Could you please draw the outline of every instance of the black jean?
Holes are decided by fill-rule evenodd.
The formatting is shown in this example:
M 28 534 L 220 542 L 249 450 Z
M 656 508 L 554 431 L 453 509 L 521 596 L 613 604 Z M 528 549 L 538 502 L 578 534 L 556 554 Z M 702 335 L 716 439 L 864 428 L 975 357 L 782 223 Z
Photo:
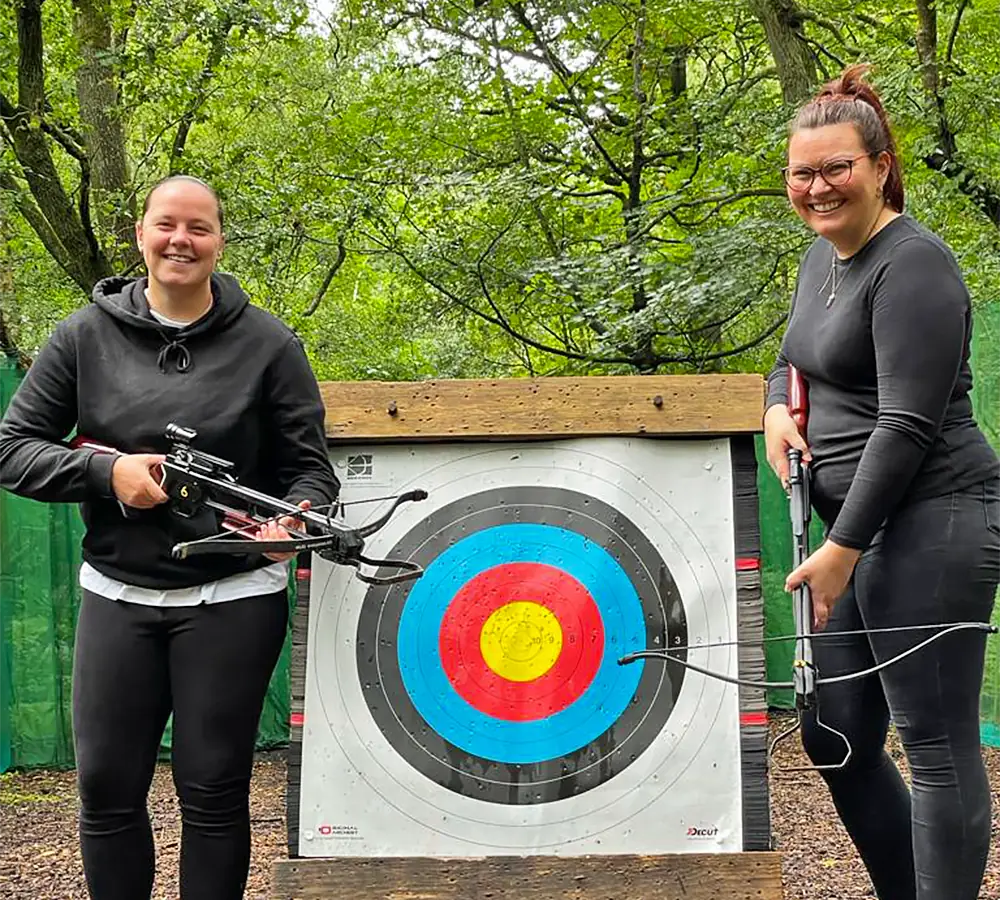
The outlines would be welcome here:
M 986 634 L 968 629 L 947 635 L 874 676 L 819 688 L 820 720 L 847 734 L 855 754 L 844 770 L 823 772 L 838 813 L 866 865 L 880 900 L 977 900 L 987 858 L 991 824 L 990 791 L 980 747 L 979 708 L 986 642 Z M 1000 479 L 913 504 L 896 514 L 859 561 L 850 586 L 835 607 L 826 630 L 833 631 L 967 621 L 989 622 L 1000 577 Z M 929 637 L 929 632 L 899 632 L 815 640 L 814 655 L 821 677 L 858 671 L 890 658 Z M 844 743 L 823 730 L 810 715 L 803 720 L 803 743 L 813 763 L 836 763 L 844 757 Z M 890 718 L 897 729 L 911 771 L 912 789 L 908 788 L 884 747 Z
M 93 900 L 142 900 L 150 897 L 154 879 L 154 846 L 146 802 L 160 742 L 169 714 L 173 710 L 172 769 L 182 815 L 180 889 L 182 900 L 237 900 L 244 895 L 250 856 L 249 788 L 257 730 L 266 690 L 285 638 L 288 610 L 285 592 L 196 607 L 161 608 L 114 601 L 84 591 L 77 624 L 73 684 L 73 724 L 81 808 L 79 837 L 88 889 Z

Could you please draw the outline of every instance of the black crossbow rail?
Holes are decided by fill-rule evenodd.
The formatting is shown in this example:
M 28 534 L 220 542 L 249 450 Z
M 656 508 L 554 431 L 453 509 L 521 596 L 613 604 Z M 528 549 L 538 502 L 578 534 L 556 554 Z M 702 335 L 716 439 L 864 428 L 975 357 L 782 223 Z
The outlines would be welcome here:
M 856 680 L 874 675 L 916 653 L 930 644 L 955 632 L 970 630 L 996 634 L 1000 629 L 988 622 L 957 622 L 846 631 L 813 631 L 813 604 L 809 583 L 804 583 L 792 592 L 795 633 L 763 639 L 767 641 L 795 641 L 792 681 L 760 681 L 738 678 L 674 657 L 692 651 L 754 642 L 740 640 L 673 647 L 667 650 L 649 649 L 629 653 L 618 660 L 622 666 L 642 659 L 664 660 L 726 683 L 761 689 L 793 689 L 795 697 L 796 722 L 773 739 L 768 749 L 768 761 L 772 762 L 776 747 L 801 727 L 803 715 L 810 712 L 816 725 L 839 738 L 845 747 L 842 760 L 832 764 L 785 767 L 775 770 L 784 772 L 844 768 L 852 758 L 853 750 L 847 736 L 822 720 L 817 688 L 824 685 Z M 813 660 L 813 641 L 849 635 L 932 631 L 931 635 L 891 658 L 863 670 L 824 678 Z M 787 487 L 793 544 L 793 570 L 809 557 L 809 529 L 811 510 L 809 485 L 810 471 L 803 461 L 801 450 L 788 449 L 789 475 Z M 804 438 L 808 406 L 807 386 L 800 372 L 789 365 L 789 412 Z
M 375 559 L 364 555 L 365 540 L 386 525 L 402 504 L 427 499 L 426 491 L 414 490 L 396 496 L 388 510 L 374 521 L 358 528 L 350 528 L 334 519 L 339 504 L 304 510 L 288 502 L 241 485 L 233 475 L 234 463 L 193 448 L 197 435 L 196 431 L 170 423 L 164 431 L 170 446 L 161 467 L 161 487 L 168 496 L 173 510 L 177 515 L 190 517 L 206 507 L 220 514 L 222 533 L 174 545 L 171 555 L 180 559 L 207 554 L 248 554 L 312 552 L 333 563 L 357 568 L 359 581 L 383 585 L 418 578 L 424 572 L 419 565 L 409 560 Z M 285 519 L 285 529 L 291 538 L 271 541 L 256 539 L 255 534 L 262 525 Z M 76 448 L 117 453 L 114 449 L 84 438 L 76 438 L 71 445 Z M 397 571 L 387 575 L 364 573 L 362 566 Z M 288 518 L 293 519 L 300 527 L 287 525 Z M 135 514 L 123 506 L 124 515 Z

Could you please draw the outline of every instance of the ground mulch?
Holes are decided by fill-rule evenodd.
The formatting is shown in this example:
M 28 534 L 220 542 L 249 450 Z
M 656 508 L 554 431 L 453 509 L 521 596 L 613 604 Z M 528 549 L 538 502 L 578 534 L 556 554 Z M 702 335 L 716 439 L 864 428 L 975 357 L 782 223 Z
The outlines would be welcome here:
M 6 900 L 88 900 L 77 843 L 75 773 L 63 771 L 31 771 L 0 774 L 0 896 Z M 782 853 L 785 900 L 876 900 L 856 852 L 837 819 L 821 779 L 813 773 L 771 777 L 772 823 L 776 846 Z M 283 753 L 261 754 L 256 763 L 251 802 L 254 842 L 246 900 L 266 900 L 272 860 L 286 857 L 285 804 L 285 763 Z M 168 765 L 160 765 L 157 770 L 149 798 L 158 856 L 158 874 L 153 896 L 157 900 L 176 900 L 180 821 Z M 993 793 L 993 842 L 981 900 L 1000 899 L 1000 749 L 984 748 Z M 783 764 L 805 763 L 796 737 L 780 753 Z M 905 761 L 894 739 L 889 748 L 905 773 Z M 776 730 L 786 723 L 784 717 L 775 717 L 771 727 Z
M 822 781 L 814 772 L 770 777 L 772 825 L 777 850 L 781 851 L 785 900 L 876 900 L 876 896 L 858 855 L 839 820 Z M 992 797 L 992 838 L 986 873 L 979 900 L 1000 900 L 1000 748 L 983 747 L 983 753 L 988 771 Z M 780 764 L 797 765 L 809 764 L 796 735 L 787 741 L 783 750 L 779 748 L 777 757 Z M 904 755 L 894 735 L 890 734 L 888 750 L 905 777 L 909 775 Z M 791 719 L 772 716 L 772 733 L 778 730 L 779 724 L 790 723 Z

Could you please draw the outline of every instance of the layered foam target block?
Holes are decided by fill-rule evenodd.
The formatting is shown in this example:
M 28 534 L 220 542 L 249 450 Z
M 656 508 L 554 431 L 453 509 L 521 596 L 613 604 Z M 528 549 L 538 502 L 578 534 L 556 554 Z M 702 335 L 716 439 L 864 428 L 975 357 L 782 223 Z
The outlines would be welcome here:
M 346 858 L 721 854 L 771 848 L 764 752 L 766 726 L 763 690 L 737 687 L 656 658 L 619 664 L 630 651 L 688 646 L 679 658 L 733 678 L 762 678 L 763 666 L 755 459 L 750 435 L 673 439 L 611 436 L 529 441 L 340 443 L 331 449 L 346 501 L 353 503 L 423 487 L 429 499 L 403 507 L 367 544 L 366 556 L 415 560 L 426 569 L 421 579 L 389 586 L 367 586 L 349 569 L 314 559 L 309 592 L 300 597 L 298 647 L 293 665 L 294 716 L 289 800 L 290 856 Z M 360 526 L 380 516 L 390 501 L 346 506 L 346 523 Z

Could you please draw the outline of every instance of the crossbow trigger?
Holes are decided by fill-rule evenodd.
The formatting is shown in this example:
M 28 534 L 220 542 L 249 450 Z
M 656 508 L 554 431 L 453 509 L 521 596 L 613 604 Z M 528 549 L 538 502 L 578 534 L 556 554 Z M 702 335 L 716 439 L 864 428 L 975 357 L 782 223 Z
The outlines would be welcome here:
M 206 507 L 218 514 L 222 530 L 219 534 L 177 544 L 171 549 L 174 558 L 183 559 L 196 555 L 225 553 L 243 554 L 312 552 L 336 564 L 358 568 L 357 577 L 363 582 L 380 585 L 415 579 L 424 573 L 421 566 L 409 560 L 375 559 L 364 555 L 365 540 L 386 525 L 401 505 L 426 499 L 426 491 L 414 490 L 396 496 L 388 510 L 373 522 L 358 528 L 350 528 L 334 520 L 339 504 L 304 510 L 289 502 L 263 493 L 240 484 L 234 474 L 234 462 L 210 454 L 192 446 L 198 436 L 195 430 L 171 423 L 163 431 L 170 446 L 160 467 L 160 486 L 169 497 L 172 511 L 181 517 L 192 518 Z M 259 540 L 254 536 L 260 526 L 288 517 L 301 524 L 300 528 L 286 526 L 290 539 L 270 541 Z M 76 437 L 70 444 L 73 448 L 115 453 L 120 451 L 84 437 Z M 391 574 L 367 574 L 361 570 L 362 565 L 378 569 L 397 570 Z M 137 512 L 122 505 L 123 514 L 133 518 Z

